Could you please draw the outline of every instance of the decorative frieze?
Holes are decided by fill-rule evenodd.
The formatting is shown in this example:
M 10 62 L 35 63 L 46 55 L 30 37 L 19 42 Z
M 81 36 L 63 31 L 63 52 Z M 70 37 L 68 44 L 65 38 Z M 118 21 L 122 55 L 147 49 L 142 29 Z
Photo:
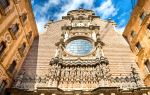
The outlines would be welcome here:
M 100 30 L 100 26 L 94 25 L 83 23 L 77 23 L 70 25 L 66 25 L 62 26 L 62 30 L 68 30 L 79 29 L 83 29 L 96 30 Z
M 23 71 L 16 77 L 14 87 L 17 88 L 25 88 L 34 89 L 29 87 L 34 84 L 31 83 L 35 83 L 37 87 L 43 87 L 45 84 L 45 87 L 58 87 L 64 89 L 93 89 L 99 87 L 119 87 L 122 89 L 130 89 L 137 88 L 141 86 L 141 83 L 137 73 L 135 72 L 133 67 L 130 75 L 122 76 L 121 75 L 116 77 L 112 76 L 112 74 L 110 74 L 110 71 L 107 65 L 108 65 L 108 61 L 106 58 L 102 57 L 100 59 L 92 60 L 85 60 L 79 61 L 79 60 L 74 63 L 70 63 L 76 61 L 70 60 L 64 60 L 61 58 L 55 57 L 57 58 L 52 58 L 51 62 L 50 63 L 49 72 L 44 75 L 28 76 L 30 75 L 26 74 L 26 71 Z M 93 63 L 95 62 L 96 64 L 95 65 L 91 65 L 90 62 Z M 81 64 L 85 62 L 89 62 L 88 63 L 83 65 Z

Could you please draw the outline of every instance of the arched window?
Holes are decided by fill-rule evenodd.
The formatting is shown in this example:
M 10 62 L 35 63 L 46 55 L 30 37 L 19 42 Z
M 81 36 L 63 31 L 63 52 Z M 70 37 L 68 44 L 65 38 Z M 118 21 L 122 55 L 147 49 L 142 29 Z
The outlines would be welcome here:
M 22 57 L 24 55 L 24 51 L 26 47 L 26 43 L 24 42 L 18 49 L 18 50 Z
M 135 37 L 137 35 L 135 31 L 132 31 L 131 34 L 132 37 Z
M 5 11 L 5 10 L 9 5 L 9 4 L 8 0 L 0 0 L 0 9 L 1 11 Z
M 142 12 L 140 16 L 140 25 L 141 25 L 146 16 L 146 13 L 144 12 Z
M 9 72 L 12 73 L 13 73 L 15 68 L 17 64 L 16 61 L 13 61 L 12 64 L 11 63 L 8 69 Z
M 30 31 L 29 33 L 28 31 L 27 38 L 30 40 L 32 36 L 32 31 Z
M 137 41 L 136 45 L 136 49 L 137 47 L 138 53 L 142 48 L 142 47 L 139 41 L 138 43 Z
M 26 43 L 25 42 L 20 46 L 19 50 L 20 52 L 24 52 L 24 51 L 26 47 Z
M 2 80 L 1 82 L 0 80 L 0 95 L 3 94 L 4 91 L 7 84 L 6 80 Z
M 24 24 L 27 18 L 27 13 L 23 13 L 21 16 L 22 21 Z
M 4 51 L 6 47 L 6 44 L 3 40 L 0 44 L 0 57 Z
M 150 25 L 149 23 L 147 27 L 148 31 L 149 33 L 150 31 Z
M 150 61 L 147 59 L 144 63 L 146 66 L 148 71 L 150 72 Z
M 17 23 L 13 24 L 12 24 L 9 29 L 10 32 L 14 35 L 16 35 L 19 29 L 19 24 Z

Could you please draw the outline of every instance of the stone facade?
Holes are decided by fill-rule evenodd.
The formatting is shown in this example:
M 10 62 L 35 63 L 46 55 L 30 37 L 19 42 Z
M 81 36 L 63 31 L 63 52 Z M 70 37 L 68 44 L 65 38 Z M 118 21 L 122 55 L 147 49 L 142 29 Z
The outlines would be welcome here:
M 32 43 L 34 38 L 38 35 L 38 33 L 36 25 L 34 18 L 33 11 L 32 13 L 31 1 L 29 0 L 1 0 L 0 3 L 0 95 L 3 95 L 4 89 L 10 87 L 11 83 L 12 85 L 13 77 L 16 75 L 20 69 L 28 51 Z
M 133 11 L 130 19 L 123 34 L 123 35 L 129 44 L 131 49 L 135 56 L 136 60 L 136 62 L 142 73 L 142 79 L 143 79 L 146 86 L 150 86 L 150 55 L 150 10 L 149 3 L 150 5 L 150 0 L 138 0 L 137 4 L 134 9 Z
M 39 35 L 39 37 L 35 39 L 19 73 L 19 74 L 15 76 L 13 86 L 8 91 L 15 95 L 77 95 L 128 95 L 126 94 L 135 95 L 148 95 L 148 88 L 146 88 L 144 84 L 138 67 L 127 43 L 122 36 L 114 30 L 115 23 L 110 20 L 103 20 L 96 16 L 94 12 L 91 10 L 78 9 L 80 10 L 73 10 L 68 12 L 67 16 L 63 16 L 61 20 L 55 22 L 49 21 L 45 26 L 45 32 Z M 82 41 L 87 43 L 81 44 Z M 73 44 L 73 47 L 68 46 Z M 79 49 L 80 51 L 75 52 Z

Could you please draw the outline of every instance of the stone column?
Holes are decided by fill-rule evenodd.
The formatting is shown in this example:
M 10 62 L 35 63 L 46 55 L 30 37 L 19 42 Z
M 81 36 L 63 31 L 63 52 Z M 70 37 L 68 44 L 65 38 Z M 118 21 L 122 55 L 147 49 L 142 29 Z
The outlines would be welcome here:
M 54 94 L 51 95 L 58 95 L 56 94 L 52 93 Z
M 101 95 L 105 95 L 102 93 L 98 94 Z
M 42 95 L 46 95 L 43 93 L 39 94 Z
M 111 95 L 117 95 L 115 93 L 111 93 Z

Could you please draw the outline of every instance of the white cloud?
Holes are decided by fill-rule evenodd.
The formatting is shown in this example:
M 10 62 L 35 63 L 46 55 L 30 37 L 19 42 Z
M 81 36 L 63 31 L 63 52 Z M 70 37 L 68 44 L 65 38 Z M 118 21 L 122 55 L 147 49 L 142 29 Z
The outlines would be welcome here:
M 111 0 L 107 0 L 105 1 L 98 7 L 94 9 L 97 13 L 102 15 L 102 18 L 106 18 L 110 16 L 115 16 L 117 13 L 118 9 L 116 9 L 112 3 L 112 1 Z
M 39 10 L 41 14 L 45 14 L 45 13 L 49 11 L 47 10 L 51 8 L 50 7 L 58 5 L 60 2 L 60 0 L 48 0 L 48 2 L 44 3 L 44 7 L 43 5 L 42 8 Z
M 43 32 L 44 30 L 44 26 L 48 21 L 44 16 L 43 18 L 41 17 L 42 18 L 38 19 L 36 23 L 37 23 L 38 30 L 39 32 Z
M 44 15 L 47 13 L 50 8 L 55 6 L 59 4 L 60 2 L 60 0 L 48 0 L 48 2 L 46 2 L 42 5 L 36 5 L 38 4 L 34 5 L 33 11 L 34 9 L 34 14 L 37 15 L 37 14 Z M 34 3 L 34 0 L 32 0 L 32 3 Z
M 121 19 L 118 24 L 120 26 L 125 26 L 123 25 L 127 22 L 126 21 L 125 19 Z
M 34 13 L 36 17 L 37 15 L 37 25 L 39 32 L 43 32 L 44 28 L 44 25 L 48 22 L 48 18 L 46 18 L 46 14 L 51 7 L 55 6 L 60 4 L 60 0 L 48 0 L 48 2 L 45 2 L 43 6 L 39 5 L 34 5 Z M 94 0 L 69 0 L 69 2 L 65 4 L 61 7 L 60 12 L 58 13 L 53 14 L 57 19 L 61 19 L 61 17 L 67 15 L 67 12 L 71 10 L 73 10 L 79 8 L 81 4 L 85 4 L 83 5 L 87 8 L 92 8 L 93 6 Z M 34 3 L 34 0 L 31 2 Z M 42 16 L 39 16 L 40 15 Z
M 115 27 L 115 31 L 121 33 L 123 33 L 125 29 L 125 27 Z
M 31 4 L 33 5 L 34 4 L 34 0 L 31 0 Z
M 128 12 L 124 12 L 119 16 L 118 15 L 117 19 L 122 19 L 124 15 L 125 16 Z
M 46 18 L 46 14 L 50 8 L 55 6 L 59 4 L 60 2 L 60 0 L 48 0 L 48 2 L 46 2 L 42 5 L 44 6 L 38 5 L 34 5 L 33 12 L 34 10 L 34 14 L 36 17 L 37 18 L 36 21 L 38 29 L 39 32 L 43 32 L 44 28 L 44 26 L 46 23 L 47 21 L 48 23 L 48 18 Z M 30 3 L 34 4 L 34 0 L 32 0 L 32 2 Z
M 61 12 L 60 13 L 56 13 L 55 16 L 57 19 L 61 19 L 61 17 L 67 15 L 67 12 L 71 10 L 73 10 L 79 8 L 81 4 L 84 4 L 85 6 L 85 8 L 92 8 L 93 6 L 94 0 L 70 0 L 68 3 L 61 7 Z

